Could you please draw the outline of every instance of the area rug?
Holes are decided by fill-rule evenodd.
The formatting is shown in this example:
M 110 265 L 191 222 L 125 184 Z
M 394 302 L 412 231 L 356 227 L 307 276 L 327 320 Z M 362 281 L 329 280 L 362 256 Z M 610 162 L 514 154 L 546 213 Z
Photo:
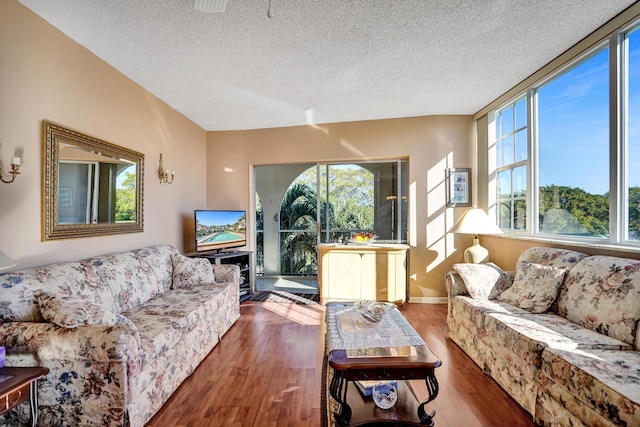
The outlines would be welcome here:
M 320 299 L 318 294 L 298 294 L 282 291 L 260 291 L 253 294 L 249 300 L 252 301 L 285 303 L 306 304 L 318 304 Z

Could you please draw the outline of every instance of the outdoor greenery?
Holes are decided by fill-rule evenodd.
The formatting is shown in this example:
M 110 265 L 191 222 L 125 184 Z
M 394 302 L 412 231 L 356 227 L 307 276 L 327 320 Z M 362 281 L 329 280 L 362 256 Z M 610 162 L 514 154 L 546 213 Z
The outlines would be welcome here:
M 294 274 L 311 275 L 317 273 L 316 256 L 316 248 L 317 224 L 316 220 L 317 208 L 317 199 L 316 192 L 307 185 L 299 182 L 289 187 L 282 200 L 280 212 L 280 230 L 304 230 L 303 232 L 293 231 L 280 234 L 281 258 L 281 273 L 286 274 Z
M 317 223 L 318 196 L 315 190 L 316 168 L 312 167 L 298 177 L 288 189 L 282 200 L 279 217 L 280 221 L 281 274 L 312 275 L 317 274 L 317 254 L 316 249 L 318 228 Z M 336 241 L 360 231 L 373 231 L 374 217 L 374 194 L 372 173 L 361 167 L 331 167 L 329 184 L 331 199 L 328 205 L 323 194 L 320 199 L 320 212 L 323 230 L 328 229 L 325 224 L 328 210 L 330 230 L 337 230 L 324 238 L 330 241 Z M 257 202 L 256 223 L 257 229 L 261 230 L 263 225 L 263 216 L 261 204 Z M 322 168 L 321 182 L 326 184 L 326 169 Z M 259 248 L 264 236 L 259 233 Z
M 117 222 L 130 221 L 135 221 L 136 199 L 136 173 L 125 172 L 126 177 L 123 181 L 120 188 L 116 189 L 116 199 L 115 218 Z
M 540 231 L 544 233 L 602 238 L 606 238 L 609 234 L 609 194 L 600 195 L 596 194 L 591 194 L 579 188 L 551 185 L 540 187 L 539 200 L 539 216 Z M 629 240 L 640 240 L 640 187 L 630 187 L 629 192 Z M 524 229 L 526 226 L 523 214 L 514 216 L 516 223 L 514 229 Z M 514 205 L 516 212 L 524 213 L 526 208 L 524 200 L 517 200 Z M 506 206 L 501 206 L 503 212 L 510 208 Z M 511 216 L 501 214 L 501 218 L 508 218 Z M 505 228 L 505 224 L 500 225 Z

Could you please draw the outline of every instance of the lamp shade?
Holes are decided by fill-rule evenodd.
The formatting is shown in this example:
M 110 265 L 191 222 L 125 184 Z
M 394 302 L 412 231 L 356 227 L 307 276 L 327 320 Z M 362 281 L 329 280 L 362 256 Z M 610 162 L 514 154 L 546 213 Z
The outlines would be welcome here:
M 453 233 L 466 234 L 473 234 L 476 239 L 478 234 L 501 234 L 502 230 L 490 220 L 489 216 L 481 208 L 471 208 L 465 212 L 465 213 L 455 225 L 452 230 Z
M 18 264 L 1 251 L 0 252 L 0 271 L 3 270 L 8 269 Z

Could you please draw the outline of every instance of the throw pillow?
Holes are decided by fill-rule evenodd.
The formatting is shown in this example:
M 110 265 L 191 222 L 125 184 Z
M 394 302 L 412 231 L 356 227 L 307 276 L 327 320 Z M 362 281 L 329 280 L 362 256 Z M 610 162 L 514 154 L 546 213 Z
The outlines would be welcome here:
M 80 299 L 69 296 L 61 296 L 52 294 L 43 290 L 35 294 L 36 302 L 44 319 L 59 326 L 71 329 L 79 326 L 88 325 L 97 325 L 114 326 L 123 322 L 124 317 L 98 305 L 85 300 Z
M 498 296 L 498 300 L 511 304 L 534 313 L 542 313 L 547 311 L 551 307 L 557 296 L 558 289 L 567 271 L 566 267 L 559 267 L 545 266 L 525 261 L 520 261 L 517 267 L 513 285 Z
M 181 254 L 172 254 L 171 257 L 173 269 L 173 282 L 172 289 L 187 288 L 191 288 L 198 285 L 214 283 L 215 279 L 212 266 L 208 259 L 204 258 L 193 258 L 187 257 Z
M 464 263 L 462 264 L 454 264 L 453 267 L 463 280 L 470 296 L 475 299 L 494 299 L 512 284 L 513 276 L 512 272 L 505 272 L 499 267 L 492 263 L 472 264 L 474 263 Z

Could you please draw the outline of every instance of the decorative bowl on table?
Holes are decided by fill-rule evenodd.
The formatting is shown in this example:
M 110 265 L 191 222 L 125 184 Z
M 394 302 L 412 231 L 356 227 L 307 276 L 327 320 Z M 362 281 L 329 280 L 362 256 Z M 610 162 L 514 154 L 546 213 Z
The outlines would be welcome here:
M 349 239 L 349 243 L 357 244 L 360 245 L 364 245 L 372 243 L 376 241 L 377 237 L 378 236 L 374 233 L 370 232 L 359 232 L 361 233 L 353 234 Z
M 376 406 L 384 410 L 389 409 L 396 404 L 398 395 L 396 383 L 394 382 L 383 382 L 377 384 L 373 387 L 372 394 L 373 400 Z
M 355 309 L 367 320 L 371 322 L 376 323 L 380 321 L 382 317 L 387 311 L 396 307 L 394 303 L 379 301 L 360 301 L 355 304 Z

